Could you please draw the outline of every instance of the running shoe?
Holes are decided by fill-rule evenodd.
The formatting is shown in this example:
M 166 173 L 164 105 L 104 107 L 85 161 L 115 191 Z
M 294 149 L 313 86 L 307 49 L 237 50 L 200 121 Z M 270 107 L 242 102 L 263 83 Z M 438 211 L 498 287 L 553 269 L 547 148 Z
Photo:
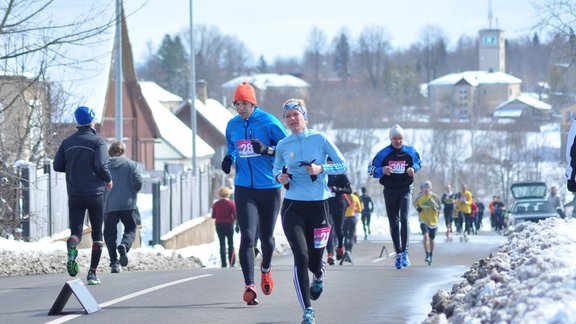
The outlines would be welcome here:
M 336 259 L 339 260 L 342 258 L 342 257 L 344 253 L 343 247 L 339 247 L 337 248 Z
M 87 281 L 88 285 L 98 285 L 101 283 L 100 279 L 97 278 L 96 273 L 92 270 L 90 270 L 87 276 Z
M 425 260 L 426 263 L 430 263 L 431 259 L 431 256 L 428 254 L 427 253 Z
M 402 267 L 410 267 L 411 264 L 408 255 L 408 251 L 403 251 L 405 252 L 401 253 L 401 259 Z
M 243 299 L 247 304 L 248 305 L 258 305 L 258 303 L 256 291 L 256 287 L 253 285 L 248 285 L 250 286 L 245 286 L 245 290 L 243 295 Z
M 397 253 L 395 257 L 395 265 L 396 269 L 402 269 L 402 255 L 401 253 Z
M 428 258 L 428 262 L 427 262 L 429 266 L 432 264 L 432 257 L 431 254 Z
M 314 316 L 315 318 L 315 313 L 313 309 L 309 308 L 307 308 L 304 312 L 303 319 L 301 323 L 302 324 L 313 324 L 315 323 Z
M 120 244 L 117 248 L 119 256 L 120 265 L 124 267 L 126 267 L 128 264 L 127 249 L 125 245 L 124 244 Z
M 317 300 L 320 296 L 322 294 L 324 285 L 324 280 L 323 282 L 326 267 L 326 263 L 322 262 L 322 274 L 320 278 L 319 279 L 314 276 L 316 275 L 313 276 L 313 280 L 312 284 L 310 288 L 310 296 L 311 300 Z
M 332 253 L 329 253 L 327 259 L 327 263 L 330 265 L 334 265 L 335 263 L 334 257 Z
M 73 277 L 76 276 L 79 271 L 79 266 L 76 260 L 78 253 L 78 251 L 76 247 L 71 247 L 68 251 L 67 271 L 69 275 Z
M 120 265 L 119 262 L 115 261 L 116 262 L 112 262 L 110 266 L 111 268 L 111 273 L 120 273 L 121 271 Z
M 317 300 L 320 296 L 323 291 L 324 284 L 323 280 L 319 279 L 321 280 L 314 279 L 312 284 L 310 288 L 310 296 L 311 300 Z
M 271 274 L 271 270 L 267 271 L 269 272 L 263 272 L 262 270 L 261 281 L 261 288 L 263 292 L 266 296 L 271 294 L 274 287 L 274 282 Z

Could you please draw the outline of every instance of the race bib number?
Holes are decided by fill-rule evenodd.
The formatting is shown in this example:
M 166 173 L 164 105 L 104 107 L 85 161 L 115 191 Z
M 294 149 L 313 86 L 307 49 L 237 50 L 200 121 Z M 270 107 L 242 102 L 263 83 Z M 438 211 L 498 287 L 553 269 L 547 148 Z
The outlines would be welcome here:
M 406 167 L 406 161 L 389 161 L 389 167 L 392 169 L 392 173 L 397 174 L 401 174 L 405 173 Z
M 318 228 L 314 228 L 314 247 L 317 248 L 322 248 L 326 247 L 329 237 L 331 229 L 331 225 L 327 227 Z
M 240 158 L 244 158 L 260 156 L 261 155 L 254 152 L 254 151 L 250 140 L 239 140 L 237 141 L 237 145 L 238 153 Z

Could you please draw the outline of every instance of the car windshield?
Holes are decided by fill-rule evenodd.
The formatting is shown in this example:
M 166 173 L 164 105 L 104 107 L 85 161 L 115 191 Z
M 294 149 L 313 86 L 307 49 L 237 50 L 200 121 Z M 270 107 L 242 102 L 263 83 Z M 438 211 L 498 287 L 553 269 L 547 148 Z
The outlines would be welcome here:
M 513 212 L 516 213 L 534 213 L 553 212 L 555 211 L 553 206 L 552 205 L 549 201 L 539 201 L 537 202 L 519 202 L 516 204 Z

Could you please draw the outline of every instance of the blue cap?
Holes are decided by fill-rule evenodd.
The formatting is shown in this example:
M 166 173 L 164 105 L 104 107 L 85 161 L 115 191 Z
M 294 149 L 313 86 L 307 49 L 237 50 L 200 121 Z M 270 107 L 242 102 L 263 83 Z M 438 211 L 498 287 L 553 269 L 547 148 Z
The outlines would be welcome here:
M 79 106 L 75 111 L 74 114 L 76 121 L 78 125 L 83 126 L 90 125 L 93 121 L 95 117 L 95 113 L 94 110 L 88 107 L 83 106 Z

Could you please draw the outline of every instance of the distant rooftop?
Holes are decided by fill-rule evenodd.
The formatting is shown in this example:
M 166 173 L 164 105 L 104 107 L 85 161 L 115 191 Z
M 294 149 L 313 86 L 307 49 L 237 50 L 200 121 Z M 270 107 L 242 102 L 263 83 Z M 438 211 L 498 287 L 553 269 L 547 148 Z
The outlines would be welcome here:
M 518 84 L 522 82 L 521 79 L 515 77 L 505 73 L 501 72 L 475 71 L 465 71 L 467 72 L 455 73 L 449 74 L 431 81 L 428 85 L 435 86 L 450 85 L 454 85 L 463 80 L 467 82 L 473 86 L 477 86 L 483 84 Z
M 153 82 L 139 82 L 144 97 L 150 108 L 163 140 L 183 156 L 188 158 L 192 157 L 192 130 L 162 104 L 167 99 L 177 97 L 176 95 L 168 96 L 169 92 L 165 90 Z M 196 134 L 196 151 L 198 157 L 211 156 L 216 152 L 202 139 Z
M 310 86 L 307 82 L 301 79 L 289 74 L 265 73 L 260 74 L 248 75 L 239 76 L 233 79 L 222 84 L 222 88 L 229 88 L 233 89 L 243 82 L 248 82 L 256 88 L 263 90 L 267 89 L 269 87 L 297 87 L 301 88 Z

